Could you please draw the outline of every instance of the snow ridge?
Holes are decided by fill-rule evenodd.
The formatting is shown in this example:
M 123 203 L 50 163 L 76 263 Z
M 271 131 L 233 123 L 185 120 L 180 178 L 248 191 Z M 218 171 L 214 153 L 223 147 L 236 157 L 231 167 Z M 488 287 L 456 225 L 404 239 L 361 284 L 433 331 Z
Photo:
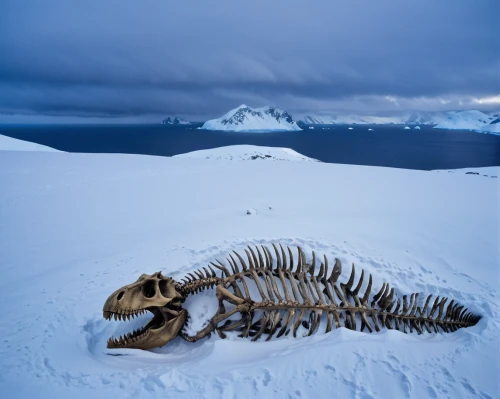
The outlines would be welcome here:
M 2 135 L 0 135 L 0 151 L 32 151 L 55 152 L 59 152 L 59 150 L 43 145 L 35 143 L 17 139 Z
M 243 161 L 256 160 L 279 161 L 294 161 L 321 162 L 315 159 L 307 157 L 289 148 L 268 147 L 249 145 L 235 145 L 233 146 L 229 146 L 205 150 L 200 150 L 174 156 L 174 158 L 190 158 L 203 159 L 224 160 Z
M 252 108 L 243 104 L 219 118 L 207 121 L 203 125 L 200 129 L 212 130 L 235 131 L 300 131 L 300 128 L 289 113 L 277 107 L 267 106 L 259 108 Z

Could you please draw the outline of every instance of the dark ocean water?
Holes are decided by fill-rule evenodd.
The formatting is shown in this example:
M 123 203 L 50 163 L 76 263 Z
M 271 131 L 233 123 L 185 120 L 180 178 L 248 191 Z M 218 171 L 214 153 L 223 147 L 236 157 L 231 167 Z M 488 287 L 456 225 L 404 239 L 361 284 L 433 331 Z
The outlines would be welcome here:
M 490 166 L 500 166 L 500 136 L 496 136 L 465 131 L 445 131 L 423 126 L 420 130 L 404 130 L 402 126 L 391 125 L 377 126 L 360 125 L 344 126 L 330 126 L 313 125 L 314 129 L 308 129 L 298 132 L 250 133 L 199 130 L 194 127 L 177 127 L 161 125 L 0 125 L 0 134 L 47 145 L 60 150 L 71 152 L 143 154 L 151 155 L 170 156 L 197 150 L 230 145 L 247 144 L 276 147 L 287 147 L 307 156 L 318 159 L 324 162 L 393 167 L 424 170 Z

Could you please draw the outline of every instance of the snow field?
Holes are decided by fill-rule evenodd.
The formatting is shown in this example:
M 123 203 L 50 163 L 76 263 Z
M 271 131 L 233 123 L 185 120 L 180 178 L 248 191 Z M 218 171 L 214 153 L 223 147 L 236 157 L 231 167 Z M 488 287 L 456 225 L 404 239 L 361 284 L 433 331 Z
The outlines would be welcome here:
M 432 172 L 305 162 L 234 162 L 227 159 L 240 157 L 232 149 L 213 151 L 221 161 L 182 157 L 168 158 L 127 155 L 0 151 L 0 301 L 5 304 L 0 325 L 0 391 L 4 397 L 75 398 L 146 397 L 275 397 L 280 398 L 331 397 L 332 393 L 345 398 L 409 397 L 498 398 L 499 309 L 498 294 L 500 179 L 482 177 L 500 174 L 500 168 L 490 168 L 479 176 L 462 173 Z M 484 316 L 476 326 L 450 334 L 407 335 L 393 330 L 371 334 L 339 329 L 325 335 L 322 329 L 312 337 L 253 342 L 230 335 L 224 341 L 215 336 L 192 345 L 178 338 L 164 347 L 151 351 L 105 349 L 107 338 L 144 325 L 149 316 L 125 322 L 103 320 L 101 308 L 109 294 L 122 285 L 135 281 L 140 274 L 160 271 L 179 280 L 188 273 L 245 246 L 274 242 L 303 247 L 309 258 L 311 250 L 343 261 L 344 269 L 340 280 L 347 281 L 351 263 L 373 275 L 374 289 L 389 281 L 399 295 L 413 292 L 448 296 Z M 185 302 L 192 318 L 187 328 L 197 330 L 214 312 L 216 303 L 210 290 Z

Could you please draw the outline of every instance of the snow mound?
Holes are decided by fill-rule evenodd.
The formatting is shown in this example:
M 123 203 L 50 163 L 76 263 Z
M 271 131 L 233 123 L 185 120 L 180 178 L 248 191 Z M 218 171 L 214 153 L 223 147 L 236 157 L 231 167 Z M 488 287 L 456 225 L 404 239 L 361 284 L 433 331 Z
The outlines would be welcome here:
M 230 111 L 220 118 L 206 121 L 200 129 L 212 130 L 235 131 L 298 131 L 302 130 L 293 120 L 292 116 L 287 112 L 276 107 L 272 107 L 268 106 L 255 109 L 245 105 L 242 105 Z
M 409 130 L 412 129 L 408 126 L 405 126 L 404 129 L 405 130 Z
M 420 126 L 418 126 L 418 125 L 413 128 L 419 130 L 421 129 Z
M 0 151 L 32 151 L 55 152 L 60 152 L 60 151 L 50 147 L 43 145 L 35 143 L 13 138 L 6 136 L 0 134 Z
M 433 127 L 439 129 L 473 130 L 476 129 L 480 130 L 487 125 L 488 125 L 493 121 L 494 117 L 486 114 L 482 112 L 475 110 L 468 111 L 451 111 L 447 113 L 446 120 L 439 124 Z
M 174 158 L 190 158 L 203 159 L 220 160 L 243 161 L 258 160 L 281 161 L 306 161 L 319 162 L 318 160 L 307 157 L 289 148 L 267 147 L 248 145 L 235 145 L 205 150 L 200 150 L 174 156 Z
M 500 180 L 467 175 L 310 162 L 239 162 L 112 154 L 84 154 L 5 151 L 0 158 L 0 300 L 2 307 L 0 358 L 0 389 L 3 398 L 231 398 L 235 397 L 284 398 L 436 398 L 498 398 L 500 307 L 498 277 L 498 199 Z M 177 338 L 164 347 L 149 351 L 106 349 L 106 339 L 140 327 L 151 317 L 145 315 L 125 322 L 103 320 L 101 309 L 106 299 L 114 290 L 137 279 L 143 273 L 161 272 L 179 281 L 191 272 L 246 246 L 279 242 L 291 246 L 296 256 L 299 244 L 311 259 L 311 251 L 332 261 L 337 256 L 345 266 L 339 281 L 347 282 L 351 263 L 356 263 L 356 277 L 365 269 L 364 291 L 369 273 L 373 276 L 373 293 L 387 280 L 397 295 L 419 292 L 422 304 L 424 294 L 452 298 L 483 317 L 477 325 L 448 334 L 408 334 L 386 329 L 371 334 L 341 328 L 295 339 L 290 336 L 252 342 L 230 333 L 225 341 L 215 335 L 193 344 Z M 185 305 L 192 316 L 190 327 L 195 329 L 205 325 L 218 306 L 213 289 L 187 299 Z

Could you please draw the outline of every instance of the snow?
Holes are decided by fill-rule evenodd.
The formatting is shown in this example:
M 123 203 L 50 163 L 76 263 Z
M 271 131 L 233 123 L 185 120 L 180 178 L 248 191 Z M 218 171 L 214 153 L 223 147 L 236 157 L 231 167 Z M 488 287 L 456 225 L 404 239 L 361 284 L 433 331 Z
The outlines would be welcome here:
M 308 162 L 241 162 L 180 157 L 170 158 L 130 155 L 56 153 L 3 151 L 0 157 L 0 301 L 3 305 L 0 327 L 0 385 L 3 398 L 106 398 L 121 397 L 218 398 L 249 397 L 297 398 L 326 397 L 356 398 L 400 397 L 429 398 L 498 397 L 500 308 L 499 304 L 498 263 L 500 180 L 462 173 L 433 172 Z M 484 317 L 476 326 L 448 334 L 407 335 L 393 330 L 370 334 L 341 329 L 304 338 L 251 342 L 232 335 L 224 341 L 215 336 L 194 344 L 176 339 L 163 348 L 151 351 L 106 349 L 106 338 L 143 325 L 148 316 L 126 322 L 103 320 L 101 310 L 105 300 L 116 288 L 136 280 L 141 273 L 159 271 L 178 279 L 190 272 L 247 245 L 273 242 L 303 246 L 305 250 L 340 258 L 346 267 L 353 262 L 373 275 L 375 287 L 389 280 L 398 294 L 416 292 L 452 297 Z M 218 305 L 211 290 L 185 303 L 193 318 L 191 327 L 202 325 Z M 500 168 L 488 168 L 487 174 L 500 174 Z M 348 280 L 346 269 L 340 279 Z M 235 149 L 226 150 L 226 158 Z
M 252 108 L 244 104 L 226 113 L 221 118 L 206 121 L 200 129 L 212 130 L 235 131 L 255 131 L 259 132 L 272 131 L 301 131 L 300 127 L 293 120 L 292 116 L 287 112 L 276 107 L 267 106 L 259 108 Z
M 435 128 L 442 129 L 473 130 L 479 132 L 496 134 L 500 133 L 498 126 L 490 125 L 498 116 L 497 112 L 485 113 L 475 110 L 470 110 L 466 111 L 432 112 L 424 112 L 402 113 L 386 116 L 348 114 L 339 114 L 331 116 L 312 114 L 304 115 L 298 119 L 309 124 L 389 124 L 416 125 L 414 129 L 420 129 L 420 125 L 436 125 Z
M 349 127 L 348 130 L 353 130 L 353 127 Z
M 435 172 L 441 172 L 457 174 L 464 174 L 474 176 L 478 176 L 492 178 L 500 178 L 500 167 L 483 167 L 481 168 L 467 168 L 447 170 L 435 170 Z
M 405 130 L 409 130 L 412 129 L 408 126 L 405 126 L 404 129 Z
M 305 123 L 310 124 L 383 124 L 395 124 L 402 123 L 402 117 L 396 116 L 385 117 L 385 116 L 364 115 L 348 114 L 340 114 L 331 116 L 327 115 L 308 114 L 300 117 L 299 119 Z
M 2 135 L 0 135 L 0 151 L 34 151 L 55 152 L 59 152 L 59 150 L 54 149 L 50 147 L 31 142 L 21 140 Z
M 219 160 L 250 161 L 260 161 L 264 160 L 269 161 L 307 161 L 320 162 L 315 159 L 307 157 L 289 148 L 269 147 L 256 146 L 252 145 L 236 145 L 212 149 L 195 151 L 175 156 L 174 158 L 208 159 Z
M 481 127 L 477 130 L 478 132 L 494 134 L 500 134 L 500 123 L 495 123 L 487 125 Z
M 373 128 L 369 128 L 368 131 L 373 131 L 374 129 Z
M 453 111 L 447 113 L 447 119 L 438 125 L 434 126 L 434 128 L 439 129 L 446 129 L 469 130 L 482 130 L 495 118 L 482 112 L 475 110 L 470 111 Z

